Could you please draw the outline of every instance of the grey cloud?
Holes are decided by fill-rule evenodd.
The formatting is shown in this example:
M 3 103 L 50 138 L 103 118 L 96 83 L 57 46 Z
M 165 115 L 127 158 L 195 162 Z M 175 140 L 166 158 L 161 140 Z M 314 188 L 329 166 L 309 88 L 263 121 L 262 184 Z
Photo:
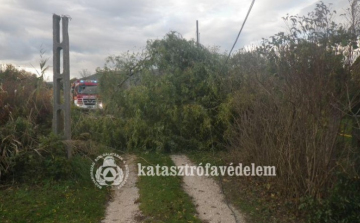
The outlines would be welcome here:
M 83 69 L 94 71 L 96 67 L 102 67 L 107 56 L 131 50 L 141 50 L 146 44 L 146 40 L 151 39 L 161 38 L 168 32 L 173 30 L 181 33 L 187 39 L 195 39 L 195 22 L 198 18 L 200 23 L 201 43 L 207 46 L 221 46 L 220 51 L 230 50 L 250 4 L 251 0 L 242 1 L 234 0 L 219 1 L 215 0 L 184 1 L 174 0 L 155 0 L 151 1 L 145 0 L 132 1 L 126 0 L 66 0 L 62 1 L 48 0 L 2 0 L 0 7 L 0 63 L 11 62 L 17 65 L 29 66 L 29 64 L 36 64 L 39 57 L 40 44 L 47 50 L 46 56 L 50 58 L 49 63 L 51 67 L 52 41 L 52 14 L 69 15 L 72 19 L 69 24 L 71 69 L 71 74 L 76 77 L 79 71 Z M 269 36 L 284 30 L 284 24 L 280 18 L 288 13 L 302 13 L 313 8 L 316 1 L 312 0 L 299 1 L 295 0 L 281 0 L 275 1 L 257 0 L 235 50 Z M 347 0 L 339 0 L 334 7 L 342 7 L 346 4 Z

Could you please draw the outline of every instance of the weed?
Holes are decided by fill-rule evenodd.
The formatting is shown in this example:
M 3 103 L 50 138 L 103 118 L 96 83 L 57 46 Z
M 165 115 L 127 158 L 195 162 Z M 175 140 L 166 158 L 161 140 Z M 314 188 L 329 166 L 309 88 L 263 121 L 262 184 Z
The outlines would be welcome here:
M 200 222 L 196 215 L 195 207 L 190 198 L 181 188 L 181 178 L 176 176 L 172 177 L 152 176 L 141 176 L 139 179 L 138 185 L 140 192 L 140 196 L 139 200 L 140 204 L 140 209 L 145 216 L 146 222 Z M 158 164 L 161 166 L 169 166 L 174 165 L 169 156 L 155 153 L 141 154 L 138 159 L 138 163 L 148 166 L 154 164 L 154 165 Z

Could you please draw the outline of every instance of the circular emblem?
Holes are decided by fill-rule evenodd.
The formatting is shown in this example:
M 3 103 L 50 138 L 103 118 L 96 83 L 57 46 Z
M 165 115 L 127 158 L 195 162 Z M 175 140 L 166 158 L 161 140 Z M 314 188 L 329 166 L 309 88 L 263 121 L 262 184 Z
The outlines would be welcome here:
M 128 166 L 125 161 L 122 157 L 115 153 L 106 153 L 97 157 L 92 164 L 90 171 L 91 177 L 96 186 L 100 188 L 110 186 L 117 187 L 118 189 L 125 184 L 129 174 L 129 170 Z

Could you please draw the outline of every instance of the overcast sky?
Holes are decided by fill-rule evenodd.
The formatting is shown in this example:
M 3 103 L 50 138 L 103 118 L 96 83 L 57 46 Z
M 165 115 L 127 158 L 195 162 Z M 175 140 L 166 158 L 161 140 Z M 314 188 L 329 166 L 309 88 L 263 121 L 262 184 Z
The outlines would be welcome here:
M 139 51 L 145 46 L 148 39 L 161 39 L 168 31 L 176 31 L 180 33 L 187 39 L 196 39 L 196 20 L 199 20 L 200 36 L 200 42 L 206 46 L 219 46 L 221 51 L 229 51 L 241 26 L 252 0 L 150 0 L 27 0 L 0 0 L 0 64 L 10 63 L 28 70 L 33 66 L 39 70 L 40 49 L 42 45 L 46 51 L 46 55 L 49 59 L 48 65 L 52 65 L 52 14 L 67 15 L 72 18 L 69 24 L 70 50 L 70 69 L 72 78 L 80 76 L 79 71 L 86 69 L 93 73 L 97 67 L 103 67 L 105 58 L 110 55 L 119 55 L 127 50 L 134 51 Z M 266 38 L 280 31 L 285 31 L 285 25 L 281 18 L 287 14 L 298 14 L 302 15 L 312 10 L 318 1 L 312 0 L 256 0 L 252 11 L 236 46 L 235 50 L 247 45 L 256 44 L 262 37 Z M 333 3 L 332 8 L 342 13 L 348 6 L 347 0 L 324 0 L 325 3 Z M 52 81 L 52 66 L 46 75 L 48 81 Z

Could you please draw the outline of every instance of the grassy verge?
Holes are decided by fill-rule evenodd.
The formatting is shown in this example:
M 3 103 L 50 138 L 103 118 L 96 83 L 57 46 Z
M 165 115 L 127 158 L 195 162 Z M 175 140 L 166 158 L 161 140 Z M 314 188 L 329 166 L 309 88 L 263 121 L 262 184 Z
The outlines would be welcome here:
M 49 138 L 41 143 L 51 155 L 45 152 L 41 158 L 35 154 L 24 154 L 22 159 L 18 158 L 18 172 L 16 172 L 15 184 L 9 179 L 0 186 L 0 222 L 95 222 L 99 222 L 104 216 L 106 207 L 105 203 L 109 200 L 110 190 L 105 188 L 100 190 L 93 183 L 90 177 L 91 157 L 95 157 L 107 150 L 100 145 L 74 141 L 72 143 L 73 148 L 76 153 L 71 160 L 67 160 L 63 155 L 64 151 L 63 144 L 56 141 L 56 138 Z M 33 155 L 33 159 L 27 158 L 26 157 Z
M 278 222 L 303 222 L 294 216 L 291 203 L 284 204 L 278 197 L 275 190 L 260 177 L 244 177 L 226 176 L 215 180 L 222 183 L 226 198 L 246 216 L 247 222 L 261 223 Z M 231 154 L 224 152 L 195 152 L 188 154 L 189 158 L 195 162 L 193 163 L 210 163 L 213 165 L 228 165 L 232 162 L 235 166 L 235 161 L 231 159 Z
M 86 184 L 72 181 L 60 181 L 56 182 L 49 182 L 42 185 L 21 185 L 17 187 L 8 187 L 10 188 L 0 190 L 0 222 L 81 222 L 99 222 L 104 216 L 105 204 L 108 199 L 109 193 L 107 190 L 101 190 L 90 184 Z
M 141 176 L 138 181 L 138 185 L 140 193 L 140 209 L 145 217 L 144 222 L 151 222 L 201 222 L 196 216 L 196 209 L 190 198 L 182 189 L 181 184 L 182 182 L 180 177 L 168 176 L 169 177 L 153 176 Z M 159 164 L 161 166 L 170 166 L 174 164 L 168 155 L 154 154 L 138 155 L 138 162 L 147 166 Z

